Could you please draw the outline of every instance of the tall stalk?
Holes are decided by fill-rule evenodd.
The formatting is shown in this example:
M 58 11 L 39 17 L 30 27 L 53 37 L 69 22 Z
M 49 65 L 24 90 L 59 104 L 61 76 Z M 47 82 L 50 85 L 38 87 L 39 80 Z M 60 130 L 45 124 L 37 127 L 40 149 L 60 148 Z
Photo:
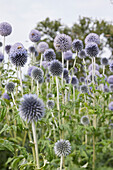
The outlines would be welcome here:
M 63 155 L 61 156 L 60 165 L 60 170 L 62 170 L 63 160 Z
M 42 66 L 43 56 L 42 52 L 41 54 L 40 65 L 40 69 Z
M 23 87 L 22 80 L 22 76 L 21 67 L 19 67 L 20 77 L 20 83 L 22 96 L 23 96 Z
M 56 80 L 57 92 L 57 107 L 58 113 L 59 123 L 59 127 L 61 123 L 60 118 L 60 113 L 59 100 L 59 80 L 57 76 L 56 75 Z
M 37 140 L 36 130 L 35 123 L 36 122 L 32 121 L 32 129 L 34 141 L 35 147 L 36 160 L 36 164 L 38 169 L 40 168 L 39 161 L 38 147 Z

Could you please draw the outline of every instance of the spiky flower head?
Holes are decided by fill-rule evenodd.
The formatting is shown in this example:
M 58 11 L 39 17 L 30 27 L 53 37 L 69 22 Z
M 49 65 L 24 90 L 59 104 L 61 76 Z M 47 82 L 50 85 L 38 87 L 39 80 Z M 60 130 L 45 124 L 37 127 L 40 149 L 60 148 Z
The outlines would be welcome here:
M 0 35 L 5 37 L 6 36 L 10 35 L 12 31 L 12 27 L 9 23 L 5 22 L 1 22 L 3 23 L 0 23 Z
M 75 76 L 73 76 L 71 82 L 71 83 L 73 86 L 77 84 L 79 83 L 77 82 L 79 82 L 77 77 Z
M 95 68 L 98 72 L 99 70 L 99 66 L 96 62 L 95 64 Z M 92 64 L 90 64 L 88 68 L 89 71 L 93 70 L 92 69 Z
M 70 154 L 71 150 L 71 145 L 69 141 L 67 140 L 60 139 L 62 140 L 58 140 L 55 144 L 54 149 L 56 155 L 60 157 L 63 156 L 68 156 L 66 155 Z
M 25 94 L 21 100 L 21 102 L 19 108 L 19 114 L 22 119 L 26 121 L 27 120 L 29 122 L 33 121 L 37 121 L 39 120 L 44 116 L 45 112 L 45 107 L 43 101 L 41 99 L 37 98 L 37 95 L 35 94 Z
M 49 93 L 47 94 L 47 98 L 51 98 L 55 96 L 53 95 L 55 94 Z
M 85 82 L 85 79 L 82 75 L 79 80 L 81 83 Z
M 87 85 L 81 85 L 80 88 L 81 92 L 84 93 L 88 93 L 88 89 Z
M 18 67 L 18 66 L 22 67 L 26 64 L 28 56 L 27 52 L 23 45 L 20 43 L 16 43 L 11 47 L 9 55 L 9 58 L 12 63 L 13 64 Z
M 82 41 L 78 39 L 74 39 L 72 43 L 72 47 L 73 51 L 77 52 L 76 51 L 78 52 L 82 50 L 83 48 L 83 42 Z
M 11 47 L 11 45 L 6 45 L 5 47 L 5 51 L 8 55 L 9 54 Z
M 60 76 L 62 74 L 63 70 L 62 63 L 61 62 L 57 60 L 53 60 L 50 64 L 49 70 L 52 75 L 55 76 Z
M 85 48 L 86 52 L 87 55 L 91 57 L 96 57 L 98 55 L 99 51 L 98 45 L 96 43 L 92 42 L 91 43 L 87 43 Z
M 100 44 L 100 40 L 99 36 L 95 33 L 91 33 L 87 35 L 85 39 L 85 44 L 92 42 L 97 43 L 95 44 Z
M 81 124 L 86 125 L 90 124 L 89 123 L 89 119 L 88 116 L 82 116 L 81 119 Z
M 34 46 L 30 46 L 28 49 L 30 53 L 35 53 L 35 47 Z
M 6 93 L 3 93 L 2 98 L 5 99 L 10 100 L 10 96 Z
M 3 44 L 1 43 L 3 42 L 0 42 L 0 46 L 1 48 Z
M 79 50 L 78 57 L 80 58 L 82 58 L 80 59 L 86 58 L 86 52 L 83 48 L 80 52 Z
M 38 42 L 40 40 L 41 36 L 41 34 L 38 30 L 34 29 L 30 31 L 32 32 L 29 33 L 29 39 L 33 42 Z
M 48 100 L 47 103 L 48 108 L 52 108 L 50 109 L 54 108 L 55 105 L 54 100 Z
M 14 91 L 15 85 L 13 82 L 8 82 L 6 86 L 6 88 L 7 92 L 12 93 Z
M 113 102 L 110 102 L 109 105 L 109 110 L 112 111 L 113 111 Z
M 102 57 L 104 58 L 101 58 L 101 64 L 106 66 L 106 64 L 107 66 L 109 62 L 107 58 L 106 57 Z
M 43 77 L 44 74 L 42 69 L 37 67 L 33 69 L 32 69 L 31 73 L 31 77 L 35 80 L 36 80 L 40 81 Z
M 28 75 L 31 76 L 31 73 L 34 68 L 38 68 L 36 66 L 32 66 L 28 68 Z
M 44 55 L 45 60 L 48 62 L 49 62 L 55 59 L 56 57 L 56 55 L 53 49 L 46 49 L 43 55 Z
M 1 63 L 4 59 L 4 56 L 0 51 L 0 61 Z
M 49 47 L 47 43 L 45 42 L 40 42 L 37 47 L 37 51 L 40 53 L 45 53 L 43 52 L 49 48 Z
M 113 64 L 112 62 L 109 66 L 110 71 L 113 72 Z
M 69 69 L 65 68 L 63 70 L 63 77 L 64 79 L 68 79 L 69 74 L 68 76 L 68 70 Z
M 69 50 L 70 50 L 72 42 L 71 37 L 65 34 L 59 34 L 55 37 L 54 42 L 54 46 L 57 51 L 65 52 Z
M 113 75 L 110 75 L 107 80 L 109 84 L 113 84 Z
M 71 60 L 72 58 L 73 53 L 72 52 L 71 50 L 64 52 L 64 59 L 67 60 Z

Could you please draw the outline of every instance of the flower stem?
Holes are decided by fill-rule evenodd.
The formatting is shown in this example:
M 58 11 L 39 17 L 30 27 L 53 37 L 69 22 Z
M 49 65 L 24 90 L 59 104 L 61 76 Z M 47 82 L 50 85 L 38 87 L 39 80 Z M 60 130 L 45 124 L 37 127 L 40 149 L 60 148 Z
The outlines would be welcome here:
M 62 170 L 63 160 L 63 155 L 61 156 L 60 165 L 60 170 Z
M 37 80 L 37 95 L 39 95 L 39 84 Z
M 19 67 L 20 77 L 20 83 L 22 96 L 23 96 L 23 89 L 22 80 L 22 76 L 21 67 Z
M 59 81 L 57 76 L 56 75 L 56 80 L 57 92 L 57 107 L 59 120 L 59 126 L 61 124 L 60 119 L 60 114 L 59 101 L 59 86 L 58 88 Z
M 34 141 L 35 147 L 36 160 L 37 168 L 39 169 L 40 168 L 39 164 L 39 160 L 38 149 L 37 139 L 36 130 L 35 123 L 36 122 L 32 121 L 32 128 Z

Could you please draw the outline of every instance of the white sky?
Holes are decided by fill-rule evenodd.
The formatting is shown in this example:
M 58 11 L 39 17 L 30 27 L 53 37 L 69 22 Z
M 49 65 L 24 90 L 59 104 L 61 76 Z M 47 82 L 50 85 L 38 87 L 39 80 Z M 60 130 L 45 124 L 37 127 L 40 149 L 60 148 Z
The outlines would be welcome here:
M 113 5 L 111 5 L 110 0 L 0 0 L 0 22 L 5 22 L 3 21 L 9 22 L 12 26 L 13 27 L 13 31 L 11 35 L 7 37 L 6 44 L 13 44 L 17 42 L 21 42 L 22 43 L 26 46 L 28 46 L 32 44 L 29 40 L 28 36 L 31 29 L 33 29 L 39 21 L 43 20 L 47 17 L 50 17 L 52 20 L 61 18 L 61 21 L 65 24 L 70 26 L 75 22 L 77 21 L 79 16 L 91 17 L 95 19 L 104 19 L 108 21 L 113 21 Z M 2 40 L 2 37 L 0 37 L 0 40 Z M 26 42 L 27 39 L 30 42 Z

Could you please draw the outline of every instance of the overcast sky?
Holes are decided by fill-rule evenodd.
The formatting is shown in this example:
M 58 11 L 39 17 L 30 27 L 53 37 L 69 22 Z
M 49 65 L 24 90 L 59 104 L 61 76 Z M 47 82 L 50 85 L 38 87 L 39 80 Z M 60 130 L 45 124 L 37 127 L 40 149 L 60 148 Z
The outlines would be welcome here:
M 63 23 L 68 25 L 70 26 L 75 22 L 77 21 L 79 16 L 91 17 L 95 19 L 97 18 L 100 19 L 104 19 L 107 21 L 113 21 L 113 5 L 111 5 L 110 0 L 0 0 L 0 22 L 4 22 L 4 21 L 8 22 L 12 25 L 13 29 L 13 31 L 11 35 L 7 37 L 6 43 L 9 44 L 13 44 L 17 42 L 21 42 L 26 46 L 27 46 L 32 43 L 30 41 L 26 43 L 26 40 L 29 40 L 28 36 L 31 29 L 33 29 L 39 21 L 43 20 L 47 17 L 50 17 L 52 20 L 60 18 Z M 1 41 L 1 36 L 0 39 Z

